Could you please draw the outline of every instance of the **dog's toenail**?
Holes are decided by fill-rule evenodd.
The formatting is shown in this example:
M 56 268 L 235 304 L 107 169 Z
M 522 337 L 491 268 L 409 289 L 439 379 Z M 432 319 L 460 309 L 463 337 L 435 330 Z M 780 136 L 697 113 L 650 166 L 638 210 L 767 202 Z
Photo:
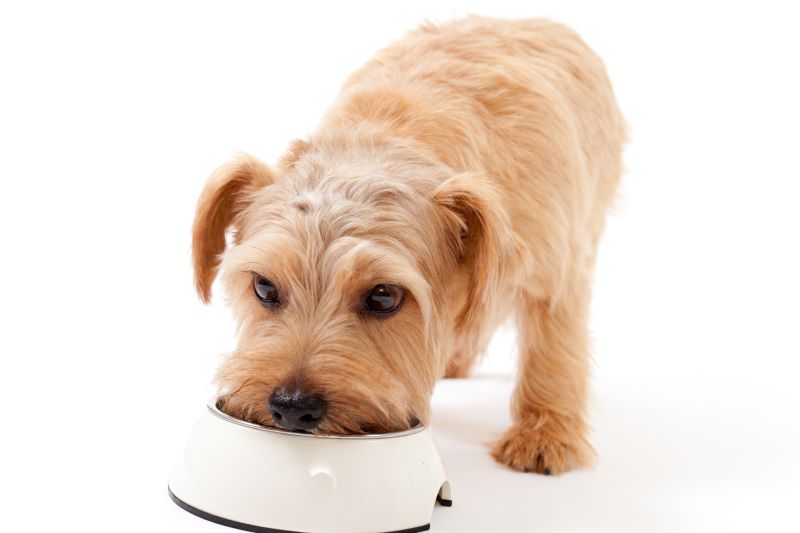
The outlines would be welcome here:
M 545 468 L 543 471 L 543 474 L 547 476 L 549 476 L 551 474 L 551 470 L 549 468 Z

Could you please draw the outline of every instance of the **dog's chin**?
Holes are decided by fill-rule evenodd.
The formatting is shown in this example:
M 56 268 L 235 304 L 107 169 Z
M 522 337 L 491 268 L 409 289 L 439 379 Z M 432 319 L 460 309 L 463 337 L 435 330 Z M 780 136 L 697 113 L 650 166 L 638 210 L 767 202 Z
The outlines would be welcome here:
M 311 433 L 321 435 L 371 435 L 392 433 L 404 431 L 414 428 L 420 424 L 419 420 L 415 415 L 410 415 L 397 419 L 388 419 L 382 418 L 378 420 L 366 418 L 340 417 L 330 415 L 323 420 L 319 427 L 314 429 Z
M 413 428 L 421 424 L 416 416 L 411 416 L 405 421 L 400 421 L 396 423 L 378 423 L 370 421 L 341 423 L 334 420 L 324 422 L 317 427 L 312 429 L 299 429 L 287 428 L 277 424 L 270 415 L 260 417 L 255 417 L 248 421 L 265 427 L 298 433 L 325 436 L 350 436 L 384 434 L 405 431 Z
M 421 425 L 419 418 L 413 415 L 397 420 L 373 420 L 344 416 L 339 416 L 329 413 L 319 426 L 309 430 L 288 428 L 282 426 L 276 422 L 268 411 L 251 409 L 246 406 L 229 401 L 220 401 L 218 405 L 221 411 L 234 418 L 265 427 L 279 430 L 316 435 L 341 436 L 384 434 L 405 431 Z

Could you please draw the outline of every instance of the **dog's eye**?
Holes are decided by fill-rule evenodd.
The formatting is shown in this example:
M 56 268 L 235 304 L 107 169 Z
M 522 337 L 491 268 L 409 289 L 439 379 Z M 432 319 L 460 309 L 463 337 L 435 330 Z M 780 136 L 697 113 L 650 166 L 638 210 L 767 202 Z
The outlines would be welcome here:
M 272 307 L 278 306 L 280 303 L 280 299 L 278 291 L 274 284 L 267 279 L 257 274 L 254 274 L 254 291 L 261 302 L 266 305 Z
M 372 288 L 367 294 L 364 299 L 364 307 L 368 312 L 385 315 L 390 314 L 397 310 L 402 302 L 404 294 L 402 288 L 393 285 L 381 284 Z

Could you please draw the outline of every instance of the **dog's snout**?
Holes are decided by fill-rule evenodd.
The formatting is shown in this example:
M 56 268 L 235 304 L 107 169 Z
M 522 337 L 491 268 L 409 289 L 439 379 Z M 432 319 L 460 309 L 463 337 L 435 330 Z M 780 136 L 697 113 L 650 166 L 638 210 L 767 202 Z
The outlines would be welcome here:
M 300 430 L 310 430 L 316 428 L 320 423 L 325 413 L 326 403 L 322 397 L 316 394 L 307 394 L 299 389 L 288 391 L 282 388 L 276 388 L 270 396 L 268 404 L 270 413 L 277 424 L 287 429 Z

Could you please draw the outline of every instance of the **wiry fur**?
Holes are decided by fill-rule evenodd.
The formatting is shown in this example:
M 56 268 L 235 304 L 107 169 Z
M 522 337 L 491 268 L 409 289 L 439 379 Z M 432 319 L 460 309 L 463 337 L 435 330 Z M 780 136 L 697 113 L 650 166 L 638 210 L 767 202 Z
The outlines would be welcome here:
M 221 266 L 225 289 L 239 326 L 239 345 L 221 366 L 217 377 L 229 414 L 273 426 L 266 402 L 275 387 L 297 384 L 326 398 L 328 411 L 317 431 L 356 433 L 405 429 L 417 419 L 428 422 L 430 394 L 438 377 L 466 375 L 497 325 L 513 313 L 520 328 L 519 380 L 512 401 L 513 424 L 492 450 L 497 460 L 516 469 L 555 474 L 587 463 L 592 455 L 585 418 L 588 363 L 587 318 L 593 264 L 605 214 L 619 179 L 623 124 L 601 61 L 570 29 L 544 20 L 506 21 L 474 17 L 441 26 L 426 25 L 388 48 L 351 76 L 314 135 L 293 143 L 274 171 L 249 156 L 224 166 L 212 178 L 198 204 L 193 246 L 197 289 L 206 302 L 217 270 Z M 378 283 L 400 284 L 408 294 L 397 315 L 381 319 L 361 312 L 363 293 Z M 285 300 L 279 309 L 264 308 L 253 294 L 253 271 L 274 281 Z M 233 230 L 232 243 L 225 249 L 225 230 Z

